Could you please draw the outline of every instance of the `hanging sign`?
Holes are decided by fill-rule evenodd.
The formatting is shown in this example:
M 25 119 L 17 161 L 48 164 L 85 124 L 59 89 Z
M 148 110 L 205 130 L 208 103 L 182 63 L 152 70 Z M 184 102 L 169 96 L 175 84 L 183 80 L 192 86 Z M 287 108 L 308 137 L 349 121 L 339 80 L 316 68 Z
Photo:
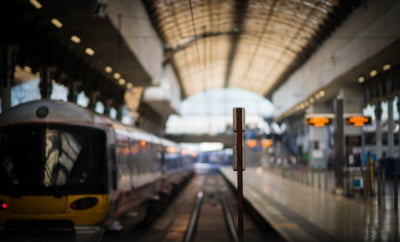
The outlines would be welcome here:
M 331 124 L 332 120 L 334 117 L 334 115 L 329 113 L 325 114 L 307 114 L 306 117 L 307 124 L 311 126 L 318 127 L 323 127 L 327 125 Z
M 371 123 L 371 117 L 367 116 L 357 115 L 353 115 L 355 116 L 350 116 L 346 118 L 346 124 L 354 126 L 362 127 L 363 126 Z

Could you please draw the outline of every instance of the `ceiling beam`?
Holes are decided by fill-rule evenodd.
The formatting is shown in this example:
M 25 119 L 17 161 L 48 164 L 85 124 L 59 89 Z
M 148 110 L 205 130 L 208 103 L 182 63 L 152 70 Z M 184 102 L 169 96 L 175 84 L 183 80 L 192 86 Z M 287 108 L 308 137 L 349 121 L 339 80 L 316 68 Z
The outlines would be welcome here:
M 229 86 L 229 82 L 232 71 L 232 67 L 236 56 L 237 51 L 240 38 L 240 35 L 232 35 L 230 39 L 230 49 L 229 51 L 227 64 L 224 82 L 224 88 L 227 88 Z M 239 32 L 242 30 L 245 19 L 245 14 L 247 10 L 248 6 L 248 1 L 244 0 L 239 0 L 235 2 L 235 16 L 233 19 L 234 32 Z

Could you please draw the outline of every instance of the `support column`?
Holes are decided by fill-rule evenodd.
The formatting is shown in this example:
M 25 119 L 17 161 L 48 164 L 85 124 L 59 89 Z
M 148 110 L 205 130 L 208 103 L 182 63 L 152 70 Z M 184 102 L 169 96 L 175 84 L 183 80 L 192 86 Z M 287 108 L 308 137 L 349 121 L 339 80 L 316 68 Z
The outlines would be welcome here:
M 17 52 L 17 47 L 15 46 L 4 46 L 1 50 L 1 58 L 2 58 L 0 62 L 1 78 L 0 83 L 1 81 L 0 87 L 1 109 L 2 111 L 8 109 L 11 105 L 11 84 L 14 78 L 15 66 L 15 60 Z
M 112 117 L 111 116 L 110 112 L 113 104 L 113 99 L 107 99 L 105 103 L 104 104 L 104 114 L 108 116 L 108 117 Z
M 378 161 L 381 157 L 382 159 L 382 128 L 381 124 L 382 112 L 381 103 L 380 101 L 376 104 L 375 108 L 376 126 L 376 157 Z
M 400 96 L 398 96 L 397 99 L 397 110 L 400 115 Z M 398 130 L 399 134 L 398 139 L 399 139 L 399 143 L 398 145 L 400 146 L 400 127 L 399 128 L 399 132 Z M 398 157 L 400 157 L 400 147 L 399 148 Z M 400 116 L 399 118 L 398 125 L 400 126 Z
M 387 156 L 389 157 L 394 157 L 394 128 L 393 109 L 393 100 L 391 97 L 388 101 L 388 123 L 387 142 L 388 149 Z
M 43 99 L 50 99 L 52 91 L 52 80 L 54 75 L 55 67 L 46 67 L 42 69 L 40 73 L 40 80 L 39 87 L 42 100 Z
M 339 98 L 335 100 L 335 158 L 334 166 L 335 176 L 335 193 L 343 193 L 344 189 L 344 174 L 343 170 L 345 163 L 345 156 L 344 137 L 344 133 L 343 102 L 343 98 Z
M 123 115 L 123 107 L 122 105 L 118 107 L 117 108 L 117 113 L 116 120 L 121 121 L 122 121 Z
M 77 99 L 79 92 L 79 88 L 81 84 L 81 82 L 77 81 L 71 81 L 68 86 L 69 91 L 68 96 L 68 101 L 75 103 L 77 103 Z
M 327 164 L 329 152 L 329 124 L 328 126 L 320 127 L 309 126 L 309 164 L 310 168 L 315 169 L 327 169 Z M 306 112 L 310 114 L 319 114 L 332 113 L 332 108 L 324 103 L 317 103 L 319 104 L 314 103 L 307 108 Z
M 88 109 L 93 110 L 91 111 L 95 111 L 97 100 L 98 102 L 98 97 L 100 94 L 100 92 L 98 91 L 94 91 L 89 94 L 89 100 Z

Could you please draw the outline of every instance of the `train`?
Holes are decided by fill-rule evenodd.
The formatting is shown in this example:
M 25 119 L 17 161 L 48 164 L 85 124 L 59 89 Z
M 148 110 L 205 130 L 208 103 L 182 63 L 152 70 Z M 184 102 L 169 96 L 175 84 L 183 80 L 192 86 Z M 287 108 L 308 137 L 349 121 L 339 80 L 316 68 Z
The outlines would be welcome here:
M 0 114 L 0 231 L 13 231 L 38 226 L 42 228 L 77 231 L 84 230 L 120 229 L 119 220 L 128 213 L 141 213 L 145 218 L 149 210 L 147 204 L 160 200 L 193 175 L 193 161 L 184 157 L 178 144 L 136 128 L 125 125 L 104 115 L 98 114 L 71 102 L 42 99 L 28 102 L 12 107 Z

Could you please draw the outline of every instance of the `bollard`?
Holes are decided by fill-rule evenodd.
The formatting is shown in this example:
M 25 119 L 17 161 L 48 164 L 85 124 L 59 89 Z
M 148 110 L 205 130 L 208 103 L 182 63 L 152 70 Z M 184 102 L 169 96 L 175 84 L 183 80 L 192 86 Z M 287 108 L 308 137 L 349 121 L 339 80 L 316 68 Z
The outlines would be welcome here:
M 398 174 L 395 174 L 393 184 L 393 203 L 394 203 L 393 205 L 394 211 L 398 212 Z
M 364 193 L 367 199 L 370 195 L 370 185 L 369 187 L 370 182 L 368 168 L 363 172 L 364 181 L 365 179 L 364 184 Z
M 378 174 L 380 175 L 377 178 L 377 198 L 378 208 L 380 209 L 382 205 L 382 181 L 383 173 L 381 170 Z
M 372 159 L 370 155 L 368 158 L 368 163 L 369 177 L 369 181 L 371 196 L 375 195 L 374 194 L 374 169 Z
M 385 196 L 385 192 L 386 176 L 383 168 L 382 173 L 382 179 L 381 183 L 382 187 L 382 202 L 383 200 L 382 205 L 381 203 L 383 209 L 385 209 L 386 205 Z
M 321 179 L 322 173 L 322 169 L 321 167 L 318 171 L 317 169 L 318 179 L 318 189 L 321 190 L 322 190 L 322 177 Z
M 312 168 L 311 173 L 311 187 L 314 188 L 314 171 Z

